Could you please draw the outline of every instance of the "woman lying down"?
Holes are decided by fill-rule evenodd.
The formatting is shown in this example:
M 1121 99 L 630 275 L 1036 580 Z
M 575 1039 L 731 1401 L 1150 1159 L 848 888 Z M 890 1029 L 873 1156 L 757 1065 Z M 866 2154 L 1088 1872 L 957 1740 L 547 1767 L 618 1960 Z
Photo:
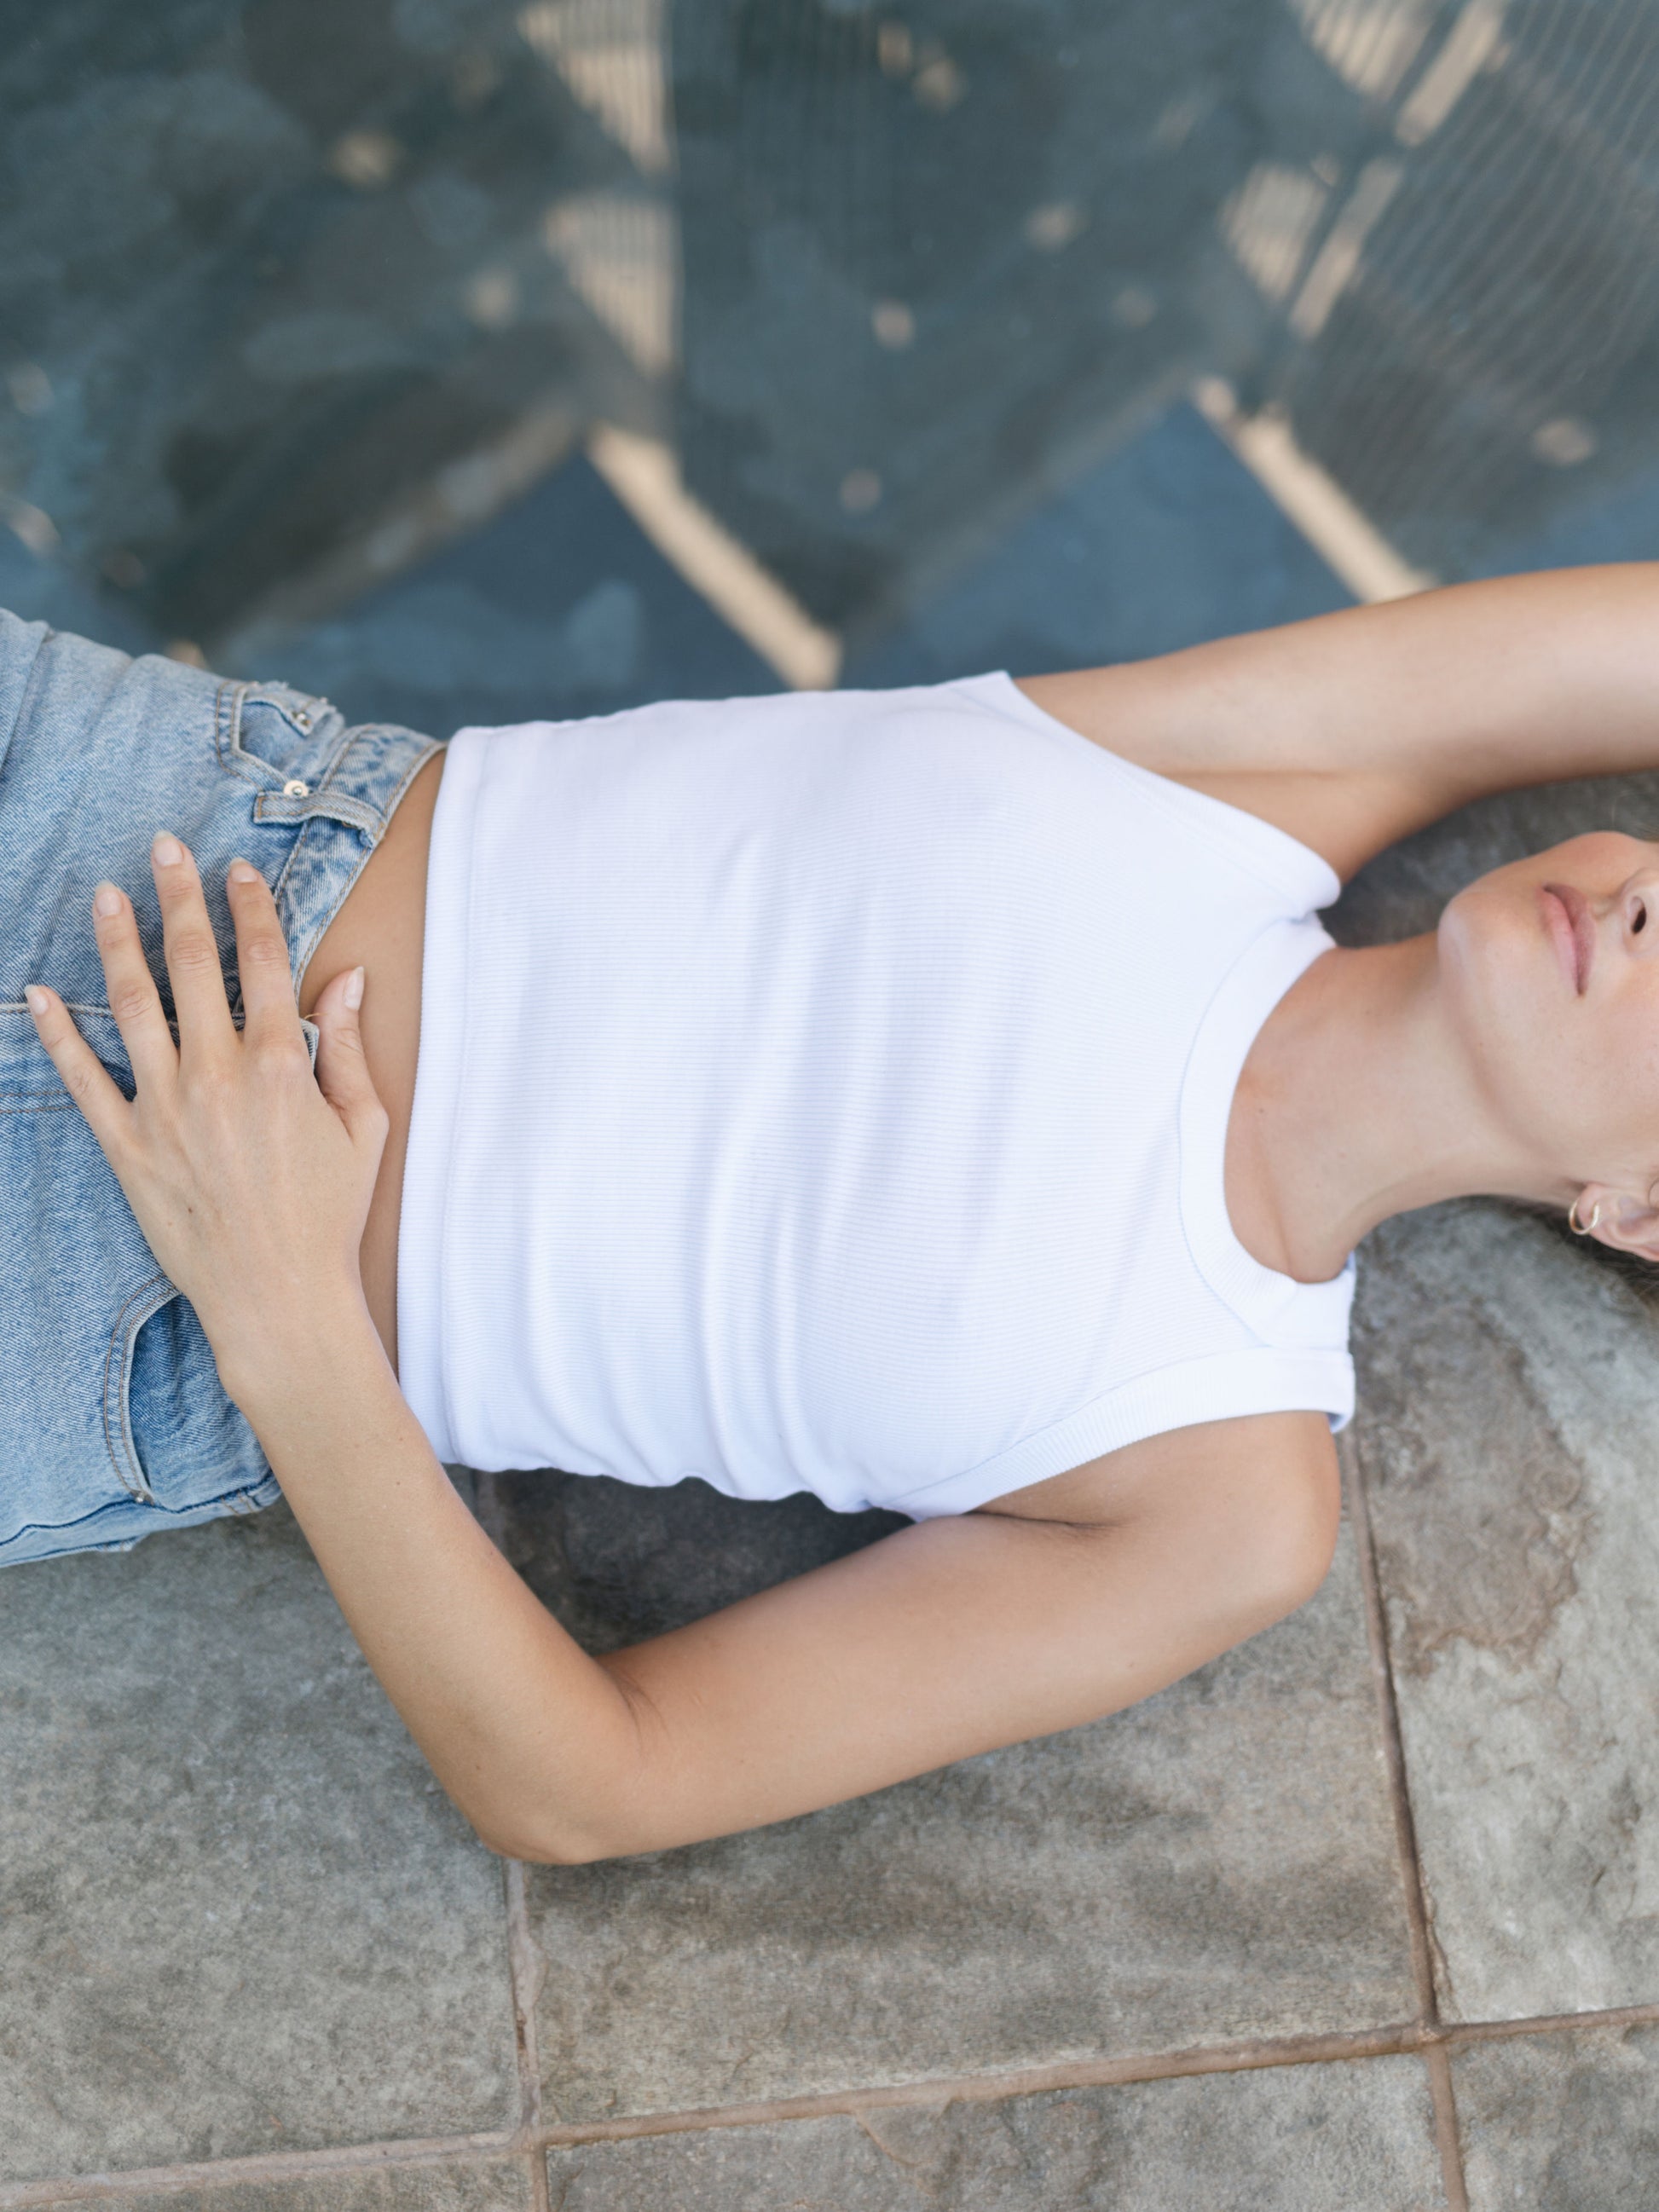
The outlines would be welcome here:
M 1315 917 L 1371 854 L 1482 793 L 1659 764 L 1659 564 L 1482 581 L 1127 665 L 1029 679 L 652 707 L 597 720 L 463 730 L 445 746 L 291 691 L 116 653 L 0 614 L 0 1561 L 103 1549 L 287 1496 L 370 1663 L 452 1797 L 495 1850 L 559 1863 L 647 1851 L 774 1821 L 1131 1705 L 1301 1605 L 1332 1558 L 1355 1247 L 1387 1217 L 1457 1194 L 1491 1193 L 1559 1208 L 1584 1236 L 1659 1257 L 1659 843 L 1584 835 L 1470 884 L 1425 936 L 1341 951 Z M 903 1513 L 899 1534 L 675 1632 L 594 1659 L 564 1632 L 470 1517 L 442 1466 L 544 1468 Z

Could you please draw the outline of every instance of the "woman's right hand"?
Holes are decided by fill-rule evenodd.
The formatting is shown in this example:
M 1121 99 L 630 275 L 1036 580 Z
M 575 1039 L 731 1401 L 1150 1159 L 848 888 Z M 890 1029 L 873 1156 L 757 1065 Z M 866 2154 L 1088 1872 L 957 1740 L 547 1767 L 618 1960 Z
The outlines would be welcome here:
M 196 1310 L 230 1395 L 251 1387 L 276 1346 L 291 1357 L 323 1331 L 364 1310 L 357 1256 L 389 1121 L 367 1070 L 358 1018 L 364 980 L 361 967 L 334 978 L 313 1010 L 320 1034 L 314 1078 L 295 995 L 289 954 L 269 886 L 251 863 L 234 861 L 227 877 L 246 1018 L 240 1031 L 232 1018 L 220 957 L 193 858 L 177 839 L 161 832 L 152 845 L 152 866 L 163 921 L 164 953 L 177 1013 L 176 1046 L 143 951 L 131 898 L 114 884 L 98 886 L 93 922 L 113 1017 L 131 1063 L 137 1093 L 130 1103 L 82 1036 L 59 995 L 36 985 L 26 994 L 41 1042 L 108 1159 L 160 1265 Z

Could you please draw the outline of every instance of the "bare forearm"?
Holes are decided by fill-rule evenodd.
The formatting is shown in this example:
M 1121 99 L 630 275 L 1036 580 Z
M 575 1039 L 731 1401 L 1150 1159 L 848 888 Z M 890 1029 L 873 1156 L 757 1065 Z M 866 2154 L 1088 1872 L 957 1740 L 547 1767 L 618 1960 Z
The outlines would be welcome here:
M 1070 1726 L 1139 1699 L 1278 1615 L 1272 1524 L 1247 1494 L 1231 1525 L 1226 1482 L 1206 1472 L 1196 1526 L 1159 1512 L 1091 1529 L 981 1515 L 925 1524 L 599 1663 L 582 1655 L 489 1544 L 453 1490 L 397 1389 L 367 1322 L 319 1331 L 264 1363 L 264 1382 L 237 1391 L 367 1656 L 447 1789 L 488 1841 L 519 1857 L 575 1859 L 667 1848 L 810 1811 L 993 1747 Z M 1182 1488 L 1176 1467 L 1159 1494 Z
M 267 1342 L 234 1395 L 255 1431 L 363 1652 L 446 1790 L 489 1844 L 516 1855 L 587 1856 L 596 1846 L 592 1816 L 611 1799 L 638 1751 L 628 1700 L 614 1679 L 570 1638 L 496 1551 L 461 1502 L 402 1396 L 368 1317 L 349 1302 L 330 1324 L 313 1315 L 291 1341 Z

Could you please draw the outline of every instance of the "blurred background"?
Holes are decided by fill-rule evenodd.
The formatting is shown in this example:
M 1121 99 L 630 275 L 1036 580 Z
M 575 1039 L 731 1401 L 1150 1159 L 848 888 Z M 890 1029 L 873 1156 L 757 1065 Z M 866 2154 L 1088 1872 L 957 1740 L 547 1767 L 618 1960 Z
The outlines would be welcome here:
M 1123 659 L 1444 579 L 1659 551 L 1659 0 L 0 0 L 0 603 L 119 642 L 325 691 L 349 713 L 429 729 L 832 681 L 880 684 Z

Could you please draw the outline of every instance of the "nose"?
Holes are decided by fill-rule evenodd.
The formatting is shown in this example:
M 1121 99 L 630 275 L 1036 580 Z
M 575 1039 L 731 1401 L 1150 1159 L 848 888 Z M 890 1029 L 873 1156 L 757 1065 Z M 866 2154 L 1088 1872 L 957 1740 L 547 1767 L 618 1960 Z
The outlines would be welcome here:
M 1636 957 L 1659 957 L 1659 865 L 1647 865 L 1632 873 L 1622 885 L 1617 899 L 1618 917 L 1626 950 Z

